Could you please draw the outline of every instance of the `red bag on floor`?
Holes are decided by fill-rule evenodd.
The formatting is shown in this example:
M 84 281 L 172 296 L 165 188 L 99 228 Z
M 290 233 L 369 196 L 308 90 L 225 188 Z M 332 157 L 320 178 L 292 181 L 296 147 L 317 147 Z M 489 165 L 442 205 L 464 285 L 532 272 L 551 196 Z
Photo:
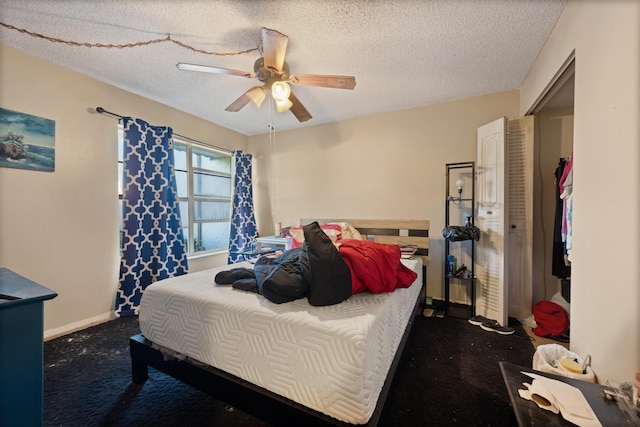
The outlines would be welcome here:
M 544 300 L 537 303 L 532 307 L 532 312 L 537 326 L 533 330 L 534 334 L 538 336 L 545 337 L 549 335 L 560 336 L 568 330 L 570 324 L 568 315 L 565 309 L 559 305 L 553 302 Z

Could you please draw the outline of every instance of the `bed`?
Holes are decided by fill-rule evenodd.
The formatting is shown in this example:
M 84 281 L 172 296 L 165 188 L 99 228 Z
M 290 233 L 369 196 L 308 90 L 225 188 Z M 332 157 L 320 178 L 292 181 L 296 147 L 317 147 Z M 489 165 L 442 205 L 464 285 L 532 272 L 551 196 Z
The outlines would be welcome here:
M 282 304 L 275 304 L 260 295 L 214 284 L 214 276 L 231 265 L 165 280 L 146 288 L 140 309 L 141 334 L 130 338 L 133 383 L 142 383 L 148 379 L 148 365 L 206 392 L 231 405 L 274 425 L 377 425 L 412 323 L 424 300 L 425 271 L 429 261 L 429 220 L 396 221 L 392 220 L 304 219 L 300 223 L 349 223 L 366 239 L 382 243 L 414 245 L 418 248 L 412 259 L 403 259 L 402 263 L 416 272 L 416 280 L 411 286 L 386 293 L 359 293 L 338 304 L 320 307 L 310 305 L 305 298 Z M 232 266 L 251 268 L 249 263 Z

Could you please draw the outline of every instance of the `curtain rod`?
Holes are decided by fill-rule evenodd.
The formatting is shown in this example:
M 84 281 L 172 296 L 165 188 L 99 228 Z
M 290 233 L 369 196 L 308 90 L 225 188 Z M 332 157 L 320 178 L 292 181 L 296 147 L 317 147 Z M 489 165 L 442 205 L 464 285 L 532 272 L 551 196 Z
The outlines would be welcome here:
M 197 145 L 208 148 L 212 148 L 221 151 L 231 154 L 233 154 L 234 151 L 219 147 L 207 144 L 201 142 L 174 132 L 173 135 L 186 140 Z M 122 119 L 124 116 L 106 110 L 102 107 L 97 107 L 96 112 L 103 114 L 109 115 L 118 119 Z

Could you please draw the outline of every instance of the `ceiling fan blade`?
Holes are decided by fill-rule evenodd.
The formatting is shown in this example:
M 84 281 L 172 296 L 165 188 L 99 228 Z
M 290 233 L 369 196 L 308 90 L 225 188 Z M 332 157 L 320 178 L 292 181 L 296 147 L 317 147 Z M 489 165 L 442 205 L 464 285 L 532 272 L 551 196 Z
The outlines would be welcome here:
M 355 76 L 326 75 L 310 74 L 298 74 L 290 77 L 289 81 L 295 85 L 303 86 L 322 87 L 344 89 L 354 89 L 356 83 Z
M 311 114 L 309 112 L 294 94 L 291 92 L 289 99 L 292 103 L 290 110 L 298 120 L 300 122 L 304 122 L 312 118 Z
M 274 69 L 281 73 L 284 62 L 288 41 L 288 36 L 277 31 L 263 27 L 262 29 L 264 62 L 266 67 Z
M 216 74 L 221 74 L 239 76 L 249 78 L 255 77 L 252 72 L 230 69 L 217 67 L 207 66 L 185 63 L 179 62 L 181 63 L 176 64 L 176 67 L 181 70 L 182 70 L 211 73 Z
M 241 110 L 244 106 L 251 102 L 259 108 L 264 100 L 266 94 L 265 90 L 263 86 L 255 86 L 244 93 L 225 109 L 226 111 L 233 112 L 237 112 Z
M 237 112 L 241 110 L 244 106 L 248 104 L 251 100 L 247 95 L 246 92 L 245 92 L 231 104 L 226 108 L 225 107 L 225 111 L 232 112 Z

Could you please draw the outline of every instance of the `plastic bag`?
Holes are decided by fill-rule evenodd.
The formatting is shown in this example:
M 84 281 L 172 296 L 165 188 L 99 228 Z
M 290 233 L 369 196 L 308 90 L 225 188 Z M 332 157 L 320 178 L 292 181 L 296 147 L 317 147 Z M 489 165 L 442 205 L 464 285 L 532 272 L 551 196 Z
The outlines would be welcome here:
M 560 365 L 560 359 L 567 358 L 573 360 L 582 366 L 585 360 L 576 353 L 570 351 L 564 347 L 558 344 L 546 344 L 538 346 L 533 356 L 533 369 L 544 372 L 566 377 L 580 380 L 595 383 L 595 374 L 590 366 L 586 366 L 584 373 L 574 373 L 567 370 Z
M 637 391 L 632 382 L 623 382 L 612 380 L 607 380 L 606 385 L 607 388 L 604 393 L 604 397 L 609 400 L 614 400 L 621 411 L 625 416 L 627 423 L 626 425 L 635 426 L 640 426 L 640 414 L 634 403 L 634 395 Z
M 469 223 L 463 226 L 459 226 L 451 225 L 445 227 L 442 233 L 444 238 L 449 241 L 455 241 L 474 240 L 478 241 L 480 237 L 480 232 L 479 228 L 474 225 Z

